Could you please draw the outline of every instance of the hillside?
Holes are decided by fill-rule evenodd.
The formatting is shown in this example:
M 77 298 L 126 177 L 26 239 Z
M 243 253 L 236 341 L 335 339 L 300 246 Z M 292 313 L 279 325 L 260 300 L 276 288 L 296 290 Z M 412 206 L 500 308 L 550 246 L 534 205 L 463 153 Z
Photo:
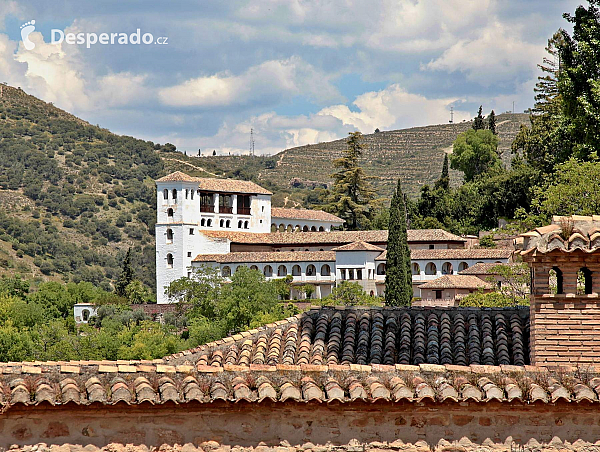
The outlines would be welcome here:
M 73 116 L 18 89 L 3 85 L 0 100 L 0 244 L 0 274 L 19 274 L 28 277 L 92 282 L 109 289 L 110 282 L 119 275 L 122 255 L 131 246 L 133 250 L 133 260 L 140 278 L 150 287 L 154 287 L 154 254 L 155 190 L 153 179 L 165 173 L 159 152 L 162 148 L 153 143 L 113 134 Z

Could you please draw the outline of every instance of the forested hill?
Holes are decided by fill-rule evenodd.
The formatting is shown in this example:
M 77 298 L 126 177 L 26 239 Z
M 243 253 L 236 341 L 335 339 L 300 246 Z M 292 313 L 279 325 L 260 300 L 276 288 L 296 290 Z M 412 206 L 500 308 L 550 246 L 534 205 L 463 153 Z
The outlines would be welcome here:
M 39 276 L 45 279 L 84 280 L 109 288 L 110 281 L 118 276 L 123 253 L 131 246 L 138 275 L 149 287 L 154 288 L 154 263 L 155 179 L 165 172 L 159 152 L 162 148 L 150 142 L 113 134 L 106 130 L 89 124 L 16 88 L 2 84 L 0 105 L 0 273 L 20 274 L 25 277 Z

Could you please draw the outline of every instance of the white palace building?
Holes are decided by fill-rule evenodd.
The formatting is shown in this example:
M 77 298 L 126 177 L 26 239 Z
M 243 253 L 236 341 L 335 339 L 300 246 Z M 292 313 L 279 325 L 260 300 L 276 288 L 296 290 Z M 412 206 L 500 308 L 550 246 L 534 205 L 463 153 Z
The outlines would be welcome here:
M 347 280 L 359 283 L 368 294 L 383 295 L 385 288 L 385 275 L 387 231 L 338 231 L 344 220 L 323 211 L 271 207 L 272 193 L 256 184 L 248 181 L 191 177 L 181 172 L 176 172 L 157 180 L 156 267 L 158 304 L 172 302 L 165 294 L 165 287 L 178 278 L 190 276 L 193 267 L 203 265 L 217 266 L 223 277 L 228 278 L 242 265 L 261 271 L 268 279 L 292 276 L 292 297 L 300 299 L 304 296 L 299 287 L 308 284 L 315 286 L 313 298 L 321 298 L 330 294 L 337 281 Z M 513 252 L 501 249 L 467 249 L 465 239 L 440 229 L 408 230 L 408 240 L 411 253 L 415 296 L 420 296 L 420 285 L 445 275 L 455 275 L 477 263 L 507 263 Z

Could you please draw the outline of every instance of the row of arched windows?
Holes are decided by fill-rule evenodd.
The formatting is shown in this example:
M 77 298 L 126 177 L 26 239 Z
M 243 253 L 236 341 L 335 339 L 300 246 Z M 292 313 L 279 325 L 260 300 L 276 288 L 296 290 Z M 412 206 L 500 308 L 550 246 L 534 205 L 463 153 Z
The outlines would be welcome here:
M 164 189 L 163 192 L 163 196 L 164 200 L 168 200 L 169 198 L 169 194 L 172 193 L 172 197 L 173 201 L 177 202 L 177 191 L 178 190 L 174 189 L 170 192 L 168 189 Z
M 288 275 L 288 269 L 286 265 L 279 265 L 277 268 L 277 272 L 276 276 L 280 277 L 284 277 Z M 327 263 L 321 266 L 320 276 L 331 276 L 331 268 Z M 311 264 L 306 267 L 306 276 L 317 276 L 317 271 L 315 265 Z M 270 265 L 266 265 L 263 270 L 264 277 L 272 277 L 274 273 L 274 268 Z M 233 274 L 230 266 L 224 266 L 221 271 L 222 277 L 229 277 Z M 291 275 L 294 276 L 302 276 L 301 267 L 298 265 L 293 265 Z M 257 265 L 253 265 L 249 268 L 253 270 L 258 270 Z
M 294 226 L 291 224 L 286 225 L 284 224 L 276 225 L 278 224 L 271 224 L 271 232 L 325 232 L 326 230 L 322 225 L 318 228 L 315 226 L 310 227 L 306 225 L 302 227 L 302 226 L 298 225 Z
M 586 294 L 591 294 L 593 290 L 592 283 L 592 272 L 586 267 L 581 267 L 577 273 L 576 293 L 581 295 Z M 557 267 L 552 267 L 549 272 L 549 289 L 551 294 L 564 294 L 563 272 Z

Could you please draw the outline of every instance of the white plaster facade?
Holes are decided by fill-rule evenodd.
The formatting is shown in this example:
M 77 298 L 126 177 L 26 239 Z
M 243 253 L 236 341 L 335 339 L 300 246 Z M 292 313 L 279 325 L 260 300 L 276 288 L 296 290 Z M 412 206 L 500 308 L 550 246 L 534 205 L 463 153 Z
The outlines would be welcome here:
M 88 323 L 89 319 L 97 314 L 97 308 L 94 304 L 88 303 L 79 303 L 74 305 L 74 318 L 76 323 Z

